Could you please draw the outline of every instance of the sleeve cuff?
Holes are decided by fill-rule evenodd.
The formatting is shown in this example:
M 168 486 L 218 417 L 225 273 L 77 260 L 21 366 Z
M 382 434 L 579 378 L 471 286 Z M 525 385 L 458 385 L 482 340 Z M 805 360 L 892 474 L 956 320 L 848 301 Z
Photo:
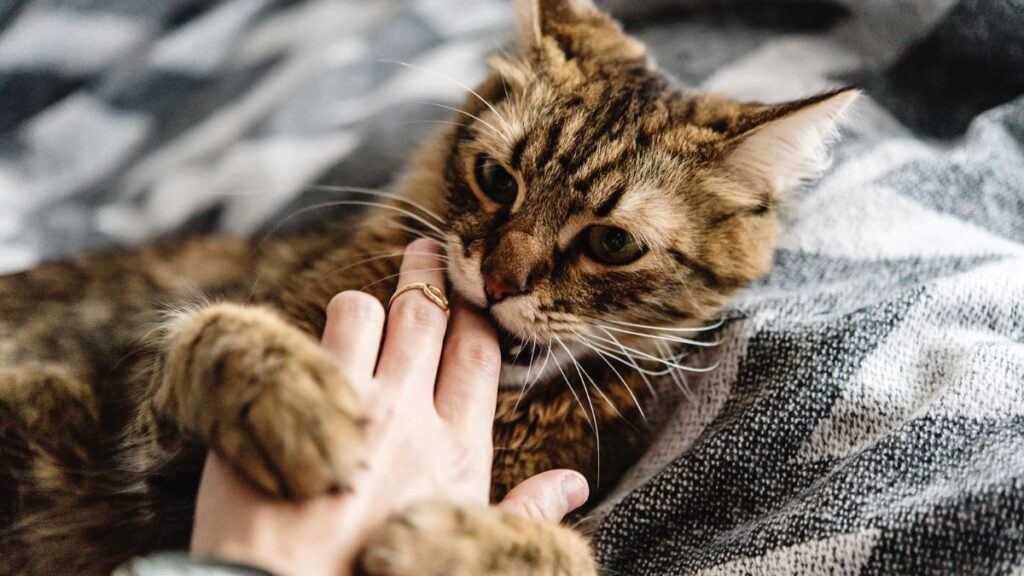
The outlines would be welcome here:
M 113 576 L 276 576 L 267 570 L 238 563 L 212 558 L 193 557 L 181 552 L 163 552 L 144 557 L 136 558 L 122 565 L 114 571 Z

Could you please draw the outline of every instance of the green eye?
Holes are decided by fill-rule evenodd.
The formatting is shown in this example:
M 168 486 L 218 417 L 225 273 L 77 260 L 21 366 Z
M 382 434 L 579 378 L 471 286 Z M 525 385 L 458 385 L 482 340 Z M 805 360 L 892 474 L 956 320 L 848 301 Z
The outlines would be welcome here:
M 609 226 L 597 225 L 589 228 L 586 232 L 586 249 L 589 256 L 599 262 L 607 264 L 620 265 L 635 261 L 644 254 L 644 249 L 629 232 L 620 228 Z
M 518 193 L 518 182 L 505 168 L 485 155 L 481 154 L 477 156 L 474 167 L 474 177 L 481 190 L 489 197 L 495 201 L 504 204 L 511 204 L 516 200 Z

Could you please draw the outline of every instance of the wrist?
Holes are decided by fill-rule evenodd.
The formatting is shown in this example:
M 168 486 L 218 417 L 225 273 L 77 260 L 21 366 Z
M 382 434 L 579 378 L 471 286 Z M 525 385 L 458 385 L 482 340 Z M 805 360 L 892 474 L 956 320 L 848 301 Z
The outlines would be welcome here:
M 351 572 L 351 565 L 360 545 L 361 511 L 358 500 L 346 497 L 327 497 L 298 502 L 291 502 L 270 498 L 260 493 L 235 476 L 217 458 L 209 458 L 198 497 L 189 553 L 196 558 L 215 558 L 259 567 L 280 576 L 348 576 Z
M 276 525 L 262 530 L 258 529 L 227 534 L 222 537 L 197 543 L 194 539 L 189 555 L 194 559 L 250 566 L 276 576 L 351 576 L 354 562 L 358 549 L 347 539 L 337 540 L 334 535 L 321 534 L 319 538 L 298 534 L 284 527 Z

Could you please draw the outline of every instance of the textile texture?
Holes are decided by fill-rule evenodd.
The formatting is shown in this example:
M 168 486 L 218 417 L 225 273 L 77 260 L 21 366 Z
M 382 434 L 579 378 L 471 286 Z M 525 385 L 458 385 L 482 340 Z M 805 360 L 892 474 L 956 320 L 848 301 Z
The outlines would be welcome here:
M 606 3 L 650 47 L 657 61 L 687 87 L 773 102 L 851 83 L 866 89 L 824 176 L 788 200 L 783 234 L 772 275 L 741 293 L 728 310 L 715 352 L 720 368 L 688 383 L 691 394 L 656 442 L 587 521 L 608 574 L 768 574 L 1021 573 L 1024 563 L 1024 0 L 867 0 L 743 2 L 726 0 L 614 1 Z M 486 73 L 481 56 L 510 39 L 511 8 L 500 0 L 203 0 L 0 0 L 0 270 L 11 271 L 74 252 L 137 244 L 156 237 L 209 232 L 261 235 L 339 214 L 340 207 L 297 211 L 346 196 L 310 188 L 314 184 L 384 187 L 410 151 L 449 112 L 423 102 L 453 105 Z

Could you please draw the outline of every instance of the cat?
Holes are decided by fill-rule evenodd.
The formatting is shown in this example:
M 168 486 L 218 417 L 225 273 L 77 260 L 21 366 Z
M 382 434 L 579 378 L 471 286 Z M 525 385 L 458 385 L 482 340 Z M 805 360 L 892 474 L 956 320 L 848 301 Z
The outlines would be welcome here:
M 527 477 L 552 468 L 574 468 L 587 475 L 595 499 L 608 490 L 642 451 L 663 418 L 672 404 L 654 395 L 664 379 L 653 376 L 683 365 L 681 351 L 699 343 L 733 293 L 769 270 L 779 226 L 779 206 L 800 183 L 821 171 L 839 118 L 859 93 L 848 88 L 782 104 L 741 103 L 719 95 L 684 92 L 657 70 L 644 47 L 588 0 L 518 0 L 515 48 L 489 60 L 491 75 L 469 95 L 452 125 L 423 145 L 388 196 L 350 231 L 330 229 L 255 242 L 221 237 L 169 241 L 127 252 L 86 255 L 0 279 L 0 568 L 3 574 L 106 574 L 131 556 L 187 545 L 196 486 L 207 449 L 214 451 L 265 492 L 296 500 L 341 489 L 360 462 L 365 423 L 354 397 L 317 340 L 335 293 L 361 288 L 385 302 L 393 290 L 402 247 L 416 236 L 434 237 L 447 249 L 441 261 L 455 294 L 490 313 L 500 331 L 503 364 L 494 436 L 493 499 Z M 426 502 L 395 515 L 371 537 L 359 561 L 359 573 L 376 576 L 533 574 L 594 576 L 599 570 L 585 537 L 568 528 L 508 515 L 495 510 Z M 161 304 L 176 304 L 174 314 L 160 316 Z M 197 290 L 211 299 L 195 306 Z

